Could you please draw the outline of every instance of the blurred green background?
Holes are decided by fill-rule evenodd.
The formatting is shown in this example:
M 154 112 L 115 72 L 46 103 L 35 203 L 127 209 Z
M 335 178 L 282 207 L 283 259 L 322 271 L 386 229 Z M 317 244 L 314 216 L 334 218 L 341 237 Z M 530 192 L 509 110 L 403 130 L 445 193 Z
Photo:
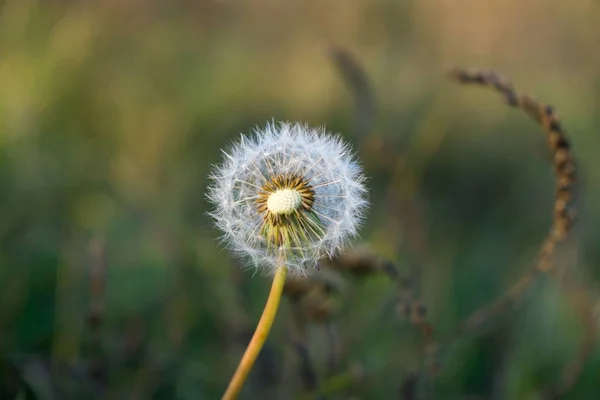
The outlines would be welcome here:
M 600 155 L 600 51 L 600 3 L 593 0 L 406 0 L 274 1 L 7 0 L 0 2 L 0 399 L 219 399 L 236 366 L 268 295 L 269 279 L 242 268 L 217 243 L 218 235 L 206 215 L 205 187 L 211 166 L 220 161 L 220 149 L 240 135 L 273 119 L 299 121 L 340 133 L 356 147 L 369 179 L 371 209 L 358 244 L 393 262 L 403 277 L 419 270 L 413 292 L 427 308 L 435 339 L 443 341 L 464 318 L 502 294 L 532 263 L 551 222 L 554 180 L 544 132 L 521 112 L 509 109 L 489 90 L 458 85 L 447 80 L 445 69 L 453 65 L 490 67 L 512 78 L 517 88 L 555 106 L 570 136 L 578 169 L 578 223 L 572 235 L 558 250 L 557 267 L 584 287 L 565 291 L 560 279 L 541 278 L 516 306 L 454 342 L 439 357 L 440 371 L 433 377 L 420 374 L 425 359 L 420 331 L 393 307 L 399 296 L 396 286 L 380 273 L 357 278 L 343 273 L 336 275 L 338 289 L 330 296 L 334 309 L 327 323 L 308 323 L 305 341 L 312 365 L 308 372 L 292 340 L 293 309 L 284 301 L 268 343 L 241 396 L 246 399 L 413 399 L 532 399 L 556 385 L 590 334 L 579 316 L 582 301 L 595 302 L 600 273 Z M 564 399 L 596 399 L 600 390 L 600 351 L 586 349 L 581 371 Z M 327 365 L 334 352 L 335 366 Z

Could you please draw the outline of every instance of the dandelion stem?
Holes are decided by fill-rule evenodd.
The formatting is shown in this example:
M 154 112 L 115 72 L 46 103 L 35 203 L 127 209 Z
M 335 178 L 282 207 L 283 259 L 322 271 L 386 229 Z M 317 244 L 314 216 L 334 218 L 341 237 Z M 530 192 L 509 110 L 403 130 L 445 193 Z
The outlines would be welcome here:
M 273 279 L 272 287 L 261 317 L 253 336 L 224 395 L 221 400 L 232 400 L 237 398 L 242 387 L 259 353 L 262 348 L 271 329 L 276 314 L 278 309 L 284 286 L 287 272 L 287 267 L 284 265 L 278 268 Z

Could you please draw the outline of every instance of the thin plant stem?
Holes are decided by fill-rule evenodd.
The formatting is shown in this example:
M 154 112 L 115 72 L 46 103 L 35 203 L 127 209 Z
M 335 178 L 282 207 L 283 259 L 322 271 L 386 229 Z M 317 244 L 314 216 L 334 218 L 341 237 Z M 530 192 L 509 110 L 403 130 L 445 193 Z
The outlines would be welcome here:
M 237 398 L 246 379 L 257 358 L 258 355 L 263 346 L 270 331 L 277 312 L 285 283 L 287 268 L 284 264 L 278 268 L 274 276 L 271 290 L 263 311 L 262 315 L 251 340 L 225 393 L 221 400 L 232 400 Z

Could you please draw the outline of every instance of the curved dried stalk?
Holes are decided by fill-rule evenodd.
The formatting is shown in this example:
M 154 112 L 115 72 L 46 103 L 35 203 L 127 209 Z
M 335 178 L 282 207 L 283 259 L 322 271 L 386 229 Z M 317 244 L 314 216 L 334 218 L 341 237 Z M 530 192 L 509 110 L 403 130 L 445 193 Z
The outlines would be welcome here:
M 520 95 L 514 89 L 511 83 L 493 72 L 474 71 L 456 67 L 448 73 L 452 79 L 463 84 L 476 84 L 494 89 L 501 94 L 507 104 L 512 107 L 521 109 L 544 128 L 552 155 L 555 177 L 555 195 L 552 225 L 549 232 L 543 241 L 536 261 L 533 267 L 527 271 L 508 289 L 506 293 L 489 304 L 474 311 L 450 336 L 443 344 L 433 343 L 429 349 L 429 356 L 434 360 L 438 358 L 442 347 L 446 347 L 461 336 L 476 329 L 509 308 L 511 304 L 518 300 L 536 280 L 541 275 L 552 271 L 552 259 L 555 253 L 556 245 L 568 236 L 575 220 L 574 200 L 575 166 L 566 134 L 552 107 L 536 101 L 527 95 Z M 589 354 L 590 341 L 586 339 L 579 354 L 565 370 L 558 390 L 563 393 L 573 385 L 581 371 L 582 359 Z
M 460 68 L 456 68 L 449 72 L 451 78 L 463 84 L 477 84 L 492 88 L 499 92 L 509 106 L 522 109 L 533 119 L 543 127 L 547 135 L 550 149 L 553 155 L 553 165 L 556 178 L 553 220 L 550 231 L 542 243 L 539 254 L 533 268 L 524 273 L 508 290 L 506 294 L 491 303 L 475 311 L 465 320 L 451 336 L 450 341 L 459 336 L 478 327 L 503 311 L 526 291 L 540 274 L 548 272 L 552 267 L 552 259 L 557 244 L 565 239 L 571 230 L 575 217 L 575 212 L 573 207 L 575 176 L 575 166 L 570 150 L 570 145 L 562 126 L 551 106 L 536 101 L 527 95 L 520 95 L 515 92 L 511 83 L 493 72 L 472 71 Z

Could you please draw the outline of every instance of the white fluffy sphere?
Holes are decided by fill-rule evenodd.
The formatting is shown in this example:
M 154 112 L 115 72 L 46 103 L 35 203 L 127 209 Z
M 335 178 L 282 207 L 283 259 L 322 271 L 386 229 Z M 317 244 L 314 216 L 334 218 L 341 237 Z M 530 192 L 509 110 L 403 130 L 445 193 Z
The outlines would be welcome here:
M 357 232 L 367 207 L 365 178 L 350 147 L 337 135 L 328 134 L 323 128 L 312 128 L 296 123 L 270 123 L 263 129 L 257 129 L 252 136 L 242 136 L 224 155 L 223 163 L 216 166 L 210 176 L 211 182 L 207 195 L 214 208 L 210 214 L 218 227 L 224 233 L 223 240 L 233 252 L 249 258 L 254 266 L 261 267 L 272 273 L 284 263 L 292 273 L 305 274 L 308 267 L 315 266 L 321 257 L 335 255 Z

